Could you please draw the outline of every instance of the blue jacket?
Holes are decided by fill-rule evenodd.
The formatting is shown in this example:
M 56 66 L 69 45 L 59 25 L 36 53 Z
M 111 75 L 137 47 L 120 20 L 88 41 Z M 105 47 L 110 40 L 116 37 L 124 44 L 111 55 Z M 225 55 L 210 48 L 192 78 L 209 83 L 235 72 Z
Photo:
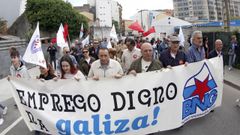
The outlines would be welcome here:
M 195 62 L 201 61 L 205 59 L 205 51 L 203 46 L 202 46 L 199 48 L 195 47 L 197 46 L 193 44 L 192 45 L 188 50 L 188 55 L 189 61 L 190 63 Z

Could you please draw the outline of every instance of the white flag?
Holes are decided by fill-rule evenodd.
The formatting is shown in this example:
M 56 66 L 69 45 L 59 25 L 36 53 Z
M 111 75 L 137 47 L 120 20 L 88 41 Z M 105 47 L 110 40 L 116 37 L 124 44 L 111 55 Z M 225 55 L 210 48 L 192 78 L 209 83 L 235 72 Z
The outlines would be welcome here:
M 89 34 L 82 42 L 83 48 L 84 46 L 89 44 Z
M 83 30 L 83 25 L 82 23 L 79 36 L 80 40 L 83 36 L 83 32 L 84 28 Z
M 184 46 L 185 39 L 184 36 L 182 29 L 182 27 L 180 25 L 179 34 L 178 36 L 180 41 L 180 46 Z
M 114 41 L 118 42 L 118 38 L 116 32 L 115 25 L 113 24 L 110 34 L 110 39 L 111 37 Z
M 42 52 L 40 36 L 39 27 L 39 23 L 37 23 L 37 26 L 32 36 L 30 41 L 24 54 L 23 59 L 24 61 L 30 63 L 41 66 L 45 68 L 47 68 L 46 65 L 46 63 L 43 52 Z
M 107 47 L 108 49 L 113 47 L 112 46 L 112 45 L 110 41 L 108 41 Z
M 64 34 L 62 33 L 64 33 L 64 29 L 62 24 L 61 24 L 57 33 L 57 45 L 62 48 L 67 47 L 68 47 L 68 43 L 66 42 L 64 38 Z

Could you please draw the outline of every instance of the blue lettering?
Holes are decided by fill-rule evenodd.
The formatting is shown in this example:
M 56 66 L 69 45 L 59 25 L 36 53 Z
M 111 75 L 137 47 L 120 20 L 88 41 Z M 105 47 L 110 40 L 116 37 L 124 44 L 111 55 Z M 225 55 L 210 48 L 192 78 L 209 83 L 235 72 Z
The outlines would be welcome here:
M 56 125 L 57 131 L 58 129 L 58 134 L 63 135 L 69 135 L 74 134 L 78 135 L 82 134 L 87 135 L 93 134 L 96 135 L 107 134 L 105 135 L 119 134 L 127 132 L 131 130 L 131 131 L 143 129 L 149 127 L 150 125 L 148 120 L 149 116 L 148 115 L 140 116 L 135 118 L 134 117 L 132 122 L 128 119 L 117 119 L 114 121 L 111 120 L 111 116 L 110 114 L 106 114 L 104 118 L 103 118 L 99 116 L 101 115 L 97 114 L 91 116 L 91 121 L 85 120 L 76 120 L 72 122 L 71 120 L 65 120 L 61 119 L 57 121 Z M 153 121 L 151 121 L 151 126 L 156 125 L 158 121 L 158 116 L 160 111 L 160 107 L 156 106 L 153 111 Z M 114 124 L 114 125 L 111 124 L 115 123 Z
M 92 118 L 94 122 L 94 131 L 93 131 L 95 135 L 100 135 L 104 132 L 100 131 L 99 127 L 100 129 L 100 124 L 99 120 L 100 122 L 99 118 L 100 120 L 99 115 L 93 115 Z
M 183 104 L 182 118 L 183 119 L 192 114 L 193 110 L 192 106 L 192 102 L 191 99 L 189 99 L 183 102 Z
M 150 125 L 146 122 L 148 122 L 148 115 L 142 117 L 138 117 L 133 121 L 132 125 L 132 129 L 136 130 L 140 130 L 139 129 L 148 127 Z
M 61 135 L 71 135 L 71 125 L 70 127 L 71 121 L 69 120 L 64 120 L 60 119 L 62 120 L 58 120 L 56 124 L 56 128 L 57 128 L 59 132 L 57 132 Z
M 210 97 L 209 95 L 210 99 L 209 102 L 210 100 L 210 105 L 209 103 L 210 107 L 209 105 L 210 108 L 215 102 L 217 98 L 217 91 L 218 90 L 214 89 L 210 92 Z
M 195 112 L 192 113 L 195 113 L 196 111 L 197 106 L 198 107 L 202 110 L 200 111 L 205 111 L 207 109 L 207 105 L 205 103 L 208 99 L 207 100 L 208 96 L 205 96 L 209 94 L 205 94 L 204 98 L 204 102 L 202 103 L 198 97 L 196 97 L 192 98 L 192 102 L 193 106 L 192 106 L 195 111 Z
M 125 132 L 129 131 L 129 127 L 127 127 L 127 125 L 129 122 L 129 120 L 127 119 L 123 120 L 116 120 L 114 124 L 116 124 L 114 125 L 118 127 L 117 128 L 115 132 L 116 134 Z
M 79 120 L 75 122 L 73 128 L 74 126 L 74 130 L 76 134 L 80 134 L 89 135 L 93 133 L 89 131 L 88 123 L 89 125 L 88 121 L 85 121 Z M 80 130 L 81 128 L 81 132 Z
M 111 115 L 110 114 L 106 114 L 105 117 L 106 121 L 107 119 L 108 121 L 103 122 L 103 124 L 105 128 L 104 127 L 105 134 L 111 134 L 115 132 L 113 131 L 111 131 L 111 123 L 110 118 L 111 120 Z
M 197 107 L 203 111 L 204 111 L 211 107 L 215 102 L 217 98 L 217 91 L 218 90 L 214 89 L 209 93 L 206 93 L 204 96 L 204 102 L 200 101 L 199 97 L 194 97 L 190 99 L 186 100 L 183 102 L 183 106 L 182 119 L 183 119 L 189 116 L 190 115 L 195 114 L 196 112 Z

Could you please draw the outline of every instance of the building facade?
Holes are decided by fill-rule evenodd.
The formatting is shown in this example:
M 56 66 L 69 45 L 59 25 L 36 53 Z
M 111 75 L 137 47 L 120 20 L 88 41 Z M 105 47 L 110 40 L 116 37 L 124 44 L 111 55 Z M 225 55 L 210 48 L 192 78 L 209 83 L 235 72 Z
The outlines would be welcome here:
M 159 19 L 159 18 L 161 14 L 171 16 L 173 15 L 172 12 L 173 14 L 172 10 L 166 9 L 164 10 L 142 10 L 138 11 L 135 15 L 131 17 L 132 20 L 137 21 L 138 21 L 138 22 L 142 27 L 146 32 L 152 25 L 152 23 Z
M 96 20 L 100 21 L 99 22 L 100 27 L 112 27 L 112 17 L 111 10 L 112 12 L 111 4 L 112 4 L 111 0 L 96 0 Z
M 95 13 L 95 21 L 97 21 L 98 25 L 100 25 L 102 27 L 112 27 L 112 21 L 114 20 L 118 22 L 119 26 L 121 26 L 122 20 L 122 6 L 117 2 L 113 0 L 88 0 L 88 5 L 89 3 L 90 7 L 94 7 L 96 9 L 94 15 Z
M 119 10 L 120 10 L 118 2 L 114 1 L 112 1 L 111 5 L 111 9 L 112 19 L 118 22 L 120 22 L 120 17 Z
M 226 11 L 225 10 L 225 4 L 224 0 L 173 0 L 174 12 L 174 16 L 178 18 L 192 22 L 208 22 L 219 21 L 223 21 L 225 16 Z M 240 0 L 229 0 L 229 8 L 230 16 L 233 17 L 239 17 L 240 15 Z

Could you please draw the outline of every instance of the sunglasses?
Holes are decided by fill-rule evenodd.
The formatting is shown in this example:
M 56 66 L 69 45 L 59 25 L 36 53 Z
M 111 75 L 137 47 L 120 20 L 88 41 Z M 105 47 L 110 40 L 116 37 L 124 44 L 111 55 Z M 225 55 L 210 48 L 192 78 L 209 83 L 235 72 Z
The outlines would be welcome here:
M 83 53 L 88 53 L 88 51 L 83 51 Z
M 179 42 L 177 41 L 172 41 L 172 44 L 179 44 Z

